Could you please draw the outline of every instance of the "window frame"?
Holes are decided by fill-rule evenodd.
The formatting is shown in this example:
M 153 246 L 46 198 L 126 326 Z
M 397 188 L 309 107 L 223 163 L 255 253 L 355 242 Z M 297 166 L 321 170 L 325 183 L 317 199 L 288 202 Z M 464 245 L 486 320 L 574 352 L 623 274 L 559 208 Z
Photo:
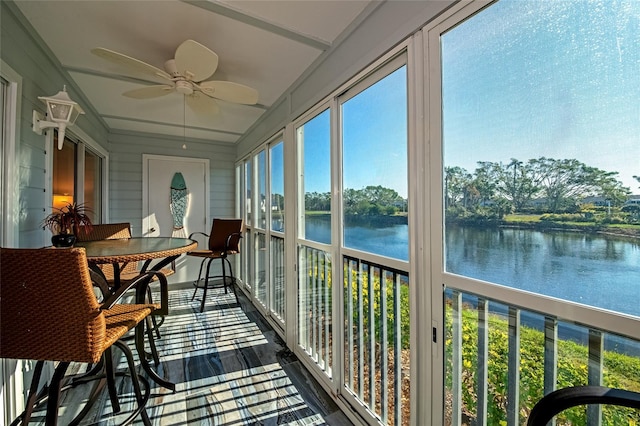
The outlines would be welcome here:
M 109 189 L 108 177 L 109 163 L 109 153 L 103 148 L 92 138 L 78 127 L 74 126 L 66 130 L 65 138 L 76 145 L 76 184 L 75 188 L 76 194 L 76 202 L 80 203 L 84 202 L 84 176 L 85 170 L 84 163 L 85 151 L 89 151 L 93 154 L 100 158 L 101 166 L 100 176 L 101 180 L 100 196 L 101 202 L 99 218 L 101 223 L 107 223 L 109 219 L 108 193 Z M 46 199 L 51 200 L 53 196 L 53 153 L 57 148 L 57 144 L 54 138 L 54 131 L 48 130 L 45 138 L 47 170 L 45 171 L 47 184 L 45 195 Z M 52 208 L 49 208 L 48 214 L 52 212 Z
M 477 14 L 495 2 L 474 2 L 459 5 L 448 12 L 436 22 L 425 27 L 427 42 L 425 46 L 425 69 L 429 69 L 428 80 L 429 87 L 428 92 L 429 125 L 430 155 L 425 160 L 430 173 L 429 177 L 431 212 L 431 228 L 433 232 L 431 241 L 432 262 L 433 266 L 431 280 L 433 292 L 438 294 L 439 298 L 434 297 L 434 305 L 442 302 L 442 285 L 451 287 L 533 311 L 545 313 L 577 323 L 605 329 L 640 341 L 640 330 L 637 318 L 575 303 L 508 287 L 450 273 L 444 270 L 444 204 L 442 194 L 443 168 L 441 64 L 440 35 Z

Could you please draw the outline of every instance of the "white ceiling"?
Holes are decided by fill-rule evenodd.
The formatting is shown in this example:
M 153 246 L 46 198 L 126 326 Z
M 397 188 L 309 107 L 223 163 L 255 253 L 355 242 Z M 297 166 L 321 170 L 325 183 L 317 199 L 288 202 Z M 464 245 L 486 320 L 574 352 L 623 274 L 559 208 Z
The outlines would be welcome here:
M 17 5 L 110 129 L 190 137 L 233 143 L 309 69 L 319 57 L 355 28 L 361 14 L 367 14 L 371 0 L 330 1 L 326 0 L 244 1 L 141 0 L 137 1 L 101 0 L 42 1 L 18 0 Z M 195 114 L 183 104 L 183 95 L 174 92 L 160 98 L 140 100 L 123 97 L 121 93 L 150 84 L 143 74 L 132 74 L 125 69 L 92 54 L 90 50 L 96 46 L 110 49 L 163 69 L 165 61 L 173 58 L 176 48 L 187 39 L 196 40 L 219 55 L 219 67 L 210 80 L 226 80 L 250 86 L 258 90 L 259 96 L 258 104 L 250 106 L 218 101 L 220 113 L 204 118 Z M 90 106 L 80 104 L 85 110 Z

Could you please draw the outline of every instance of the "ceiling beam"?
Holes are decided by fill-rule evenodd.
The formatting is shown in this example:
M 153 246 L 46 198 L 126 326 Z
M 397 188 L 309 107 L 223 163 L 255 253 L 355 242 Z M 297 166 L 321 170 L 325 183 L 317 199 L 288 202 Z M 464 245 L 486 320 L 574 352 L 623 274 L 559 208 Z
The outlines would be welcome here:
M 197 130 L 204 131 L 212 133 L 217 133 L 234 136 L 241 136 L 243 133 L 229 131 L 218 129 L 207 128 L 189 125 L 177 124 L 170 123 L 166 122 L 159 123 L 158 121 L 142 119 L 128 117 L 124 116 L 103 114 L 102 117 L 105 119 L 112 119 L 125 121 L 132 122 L 149 124 L 156 125 L 160 124 L 164 126 L 175 128 L 193 130 Z
M 326 51 L 331 47 L 331 43 L 316 37 L 312 37 L 267 21 L 234 8 L 229 5 L 205 0 L 181 0 L 183 2 L 208 11 L 261 29 L 309 46 L 322 51 Z

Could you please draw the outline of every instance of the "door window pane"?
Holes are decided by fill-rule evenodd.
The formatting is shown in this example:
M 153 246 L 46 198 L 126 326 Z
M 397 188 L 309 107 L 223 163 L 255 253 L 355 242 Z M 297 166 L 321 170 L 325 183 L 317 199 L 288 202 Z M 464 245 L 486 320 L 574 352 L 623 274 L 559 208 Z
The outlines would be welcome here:
M 53 194 L 52 207 L 59 209 L 76 201 L 76 195 L 75 191 L 76 183 L 76 157 L 77 145 L 65 137 L 62 149 L 61 151 L 54 147 L 53 152 L 53 179 L 52 186 Z M 57 140 L 57 130 L 54 135 L 54 140 Z
M 445 232 L 445 269 L 449 272 L 624 313 L 640 316 L 640 252 L 636 238 L 640 235 L 640 214 L 633 201 L 640 199 L 640 123 L 638 112 L 640 93 L 640 51 L 639 2 L 607 2 L 579 0 L 552 2 L 501 0 L 442 35 L 442 78 Z
M 101 158 L 95 154 L 89 151 L 85 151 L 84 196 L 84 204 L 91 210 L 90 215 L 93 223 L 100 223 L 102 206 L 101 207 L 102 182 L 101 178 L 102 174 L 102 165 Z
M 343 170 L 344 246 L 397 259 L 408 260 L 407 181 L 407 93 L 406 67 L 405 65 L 341 104 L 342 128 Z
M 330 119 L 329 110 L 325 110 L 301 126 L 297 128 L 296 138 L 299 151 L 301 167 L 300 176 L 300 184 L 304 206 L 304 216 L 300 219 L 299 234 L 301 238 L 328 244 L 331 244 L 331 183 L 330 142 Z

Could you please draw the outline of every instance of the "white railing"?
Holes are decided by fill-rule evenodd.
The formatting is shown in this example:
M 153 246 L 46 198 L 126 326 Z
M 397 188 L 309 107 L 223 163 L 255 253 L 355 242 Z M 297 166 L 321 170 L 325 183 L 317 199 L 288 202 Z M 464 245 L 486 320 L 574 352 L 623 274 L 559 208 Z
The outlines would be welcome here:
M 640 391 L 640 342 L 593 328 L 567 322 L 555 317 L 522 309 L 453 289 L 448 289 L 445 294 L 445 421 L 446 425 L 458 426 L 465 424 L 514 426 L 524 424 L 534 404 L 543 396 L 556 389 L 579 385 L 599 385 Z M 631 409 L 591 405 L 564 411 L 558 418 L 558 424 L 610 425 L 625 424 L 640 424 L 640 413 Z
M 298 297 L 298 314 L 299 322 L 298 343 L 323 373 L 332 379 L 332 343 L 333 339 L 331 277 L 331 259 L 329 254 L 321 250 L 300 245 L 298 252 L 299 262 Z
M 285 239 L 271 234 L 270 241 L 270 307 L 272 315 L 283 325 L 285 322 L 285 256 Z
M 352 257 L 344 256 L 343 261 L 344 284 L 345 358 L 344 387 L 362 404 L 384 424 L 393 425 L 408 424 L 409 420 L 409 299 L 409 279 L 407 273 Z

